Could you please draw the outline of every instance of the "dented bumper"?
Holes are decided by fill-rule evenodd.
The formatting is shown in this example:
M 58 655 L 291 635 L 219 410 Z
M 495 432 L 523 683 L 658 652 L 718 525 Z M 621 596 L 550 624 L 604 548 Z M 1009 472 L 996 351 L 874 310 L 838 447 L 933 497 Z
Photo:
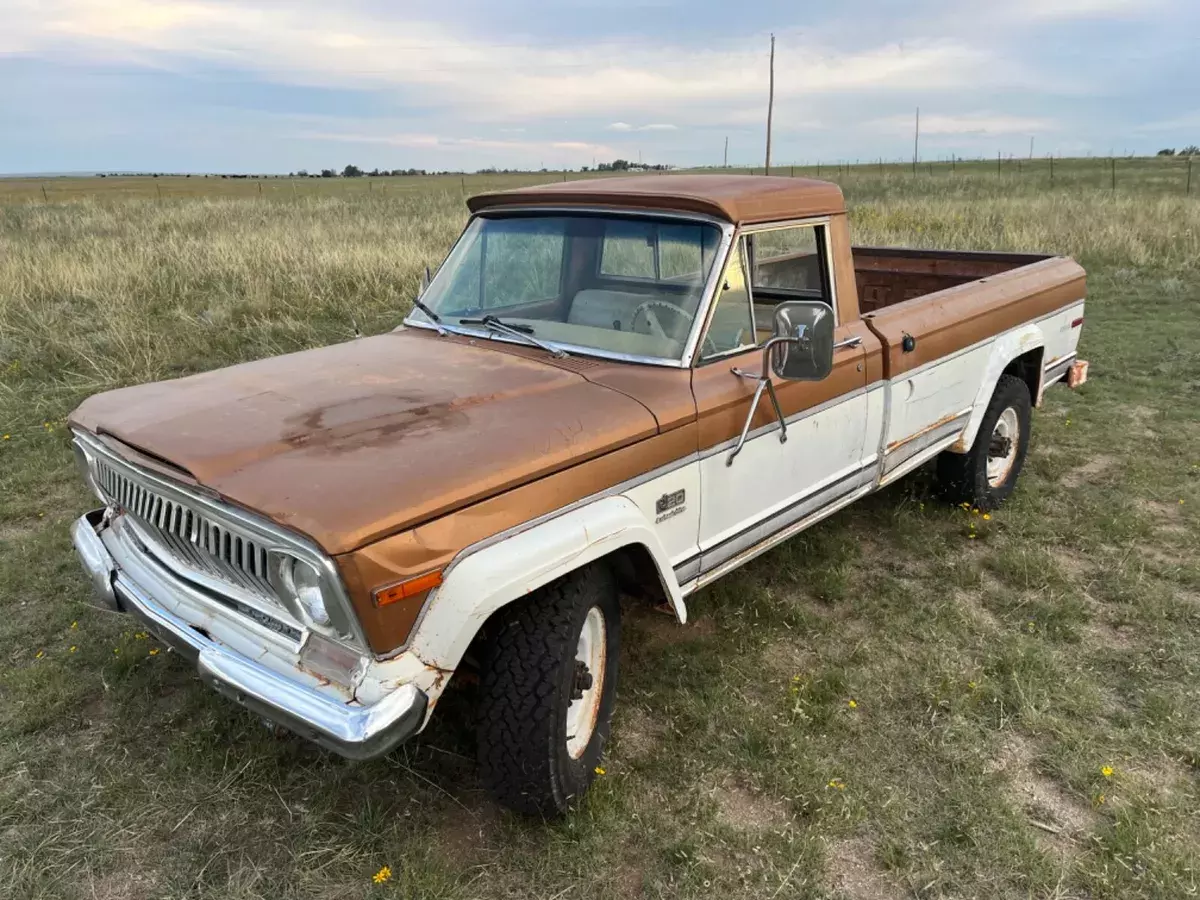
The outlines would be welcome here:
M 270 645 L 270 635 L 243 635 L 228 627 L 204 592 L 134 553 L 123 553 L 120 537 L 106 520 L 102 509 L 82 516 L 70 528 L 75 549 L 92 583 L 96 606 L 131 614 L 166 645 L 195 662 L 201 678 L 214 689 L 270 721 L 351 759 L 364 759 L 382 755 L 422 728 L 428 696 L 413 684 L 400 685 L 370 705 L 361 705 L 347 692 L 342 696 L 328 679 L 286 664 Z

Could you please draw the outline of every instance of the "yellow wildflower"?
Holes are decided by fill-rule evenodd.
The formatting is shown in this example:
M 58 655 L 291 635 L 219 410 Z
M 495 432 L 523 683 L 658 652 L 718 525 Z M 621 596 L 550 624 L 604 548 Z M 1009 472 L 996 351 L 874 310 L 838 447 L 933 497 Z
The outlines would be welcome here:
M 984 521 L 990 521 L 991 517 L 990 513 L 984 513 L 982 517 Z
M 839 791 L 844 791 L 846 786 L 843 780 L 839 778 L 833 778 L 828 783 L 828 787 L 832 788 Z
M 848 700 L 848 706 L 851 710 L 857 708 L 857 703 L 855 699 L 852 698 Z
M 77 629 L 78 623 L 77 621 L 73 621 L 70 626 L 72 630 L 73 630 Z
M 114 648 L 113 653 L 114 651 L 114 655 L 118 655 L 118 657 L 120 652 L 119 648 Z
M 36 659 L 40 659 L 44 657 L 46 651 L 42 650 L 38 650 L 35 656 Z
M 1095 802 L 1097 806 L 1103 805 L 1106 801 L 1106 795 L 1102 793 L 1097 796 L 1097 797 Z
M 968 688 L 973 691 L 977 689 L 978 685 L 974 680 L 968 682 Z
M 9 434 L 4 434 L 2 440 L 7 441 L 11 439 L 11 435 Z
M 384 865 L 378 872 L 373 875 L 373 882 L 376 884 L 382 884 L 391 879 L 392 871 L 388 865 Z
M 1103 777 L 1107 778 L 1111 778 L 1114 773 L 1114 768 L 1108 765 L 1104 765 L 1106 766 L 1102 766 L 1100 771 Z
M 594 769 L 595 775 L 602 776 L 606 774 L 606 770 L 602 767 L 598 766 Z
M 976 535 L 975 533 L 971 533 L 967 535 L 968 539 L 976 539 Z
M 71 645 L 69 648 L 69 653 L 74 653 L 77 651 L 77 647 L 75 645 Z
M 157 648 L 152 648 L 148 651 L 150 656 L 155 656 L 159 654 L 159 649 Z

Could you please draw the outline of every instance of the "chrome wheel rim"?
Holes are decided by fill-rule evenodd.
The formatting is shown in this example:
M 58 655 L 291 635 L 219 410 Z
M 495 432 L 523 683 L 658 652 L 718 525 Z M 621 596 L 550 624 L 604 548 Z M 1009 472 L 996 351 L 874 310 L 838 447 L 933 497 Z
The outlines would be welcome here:
M 989 444 L 986 472 L 989 486 L 997 487 L 1003 484 L 1009 476 L 1016 459 L 1020 436 L 1020 427 L 1017 411 L 1009 406 L 1002 413 L 996 423 Z
M 571 758 L 577 759 L 581 757 L 589 744 L 596 727 L 604 685 L 606 654 L 606 628 L 604 616 L 598 607 L 593 606 L 588 612 L 579 634 L 573 664 L 571 702 L 567 710 L 566 723 L 567 751 Z

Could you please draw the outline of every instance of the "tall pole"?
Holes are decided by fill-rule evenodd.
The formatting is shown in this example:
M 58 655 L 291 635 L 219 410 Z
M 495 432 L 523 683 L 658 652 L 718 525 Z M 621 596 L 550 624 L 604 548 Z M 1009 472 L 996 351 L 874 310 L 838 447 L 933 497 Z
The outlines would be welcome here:
M 728 136 L 725 137 L 724 153 L 723 168 L 728 168 Z
M 1031 136 L 1030 143 L 1030 149 L 1029 158 L 1032 162 L 1034 151 L 1034 136 Z
M 916 108 L 916 117 L 914 137 L 913 173 L 916 174 L 919 157 L 919 107 Z
M 772 33 L 770 47 L 769 90 L 767 124 L 765 169 L 764 174 L 769 175 L 771 160 L 771 148 L 774 82 L 775 37 Z

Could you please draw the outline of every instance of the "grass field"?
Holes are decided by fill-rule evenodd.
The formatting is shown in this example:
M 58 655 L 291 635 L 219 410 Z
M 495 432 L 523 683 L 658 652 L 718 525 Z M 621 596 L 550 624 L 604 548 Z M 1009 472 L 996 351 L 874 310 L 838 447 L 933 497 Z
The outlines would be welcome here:
M 1056 388 L 1036 416 L 1030 456 L 1016 496 L 989 519 L 939 504 L 921 472 L 821 524 L 691 599 L 688 626 L 630 605 L 614 736 L 604 774 L 578 812 L 549 826 L 504 814 L 483 798 L 474 770 L 469 686 L 450 691 L 428 732 L 384 760 L 355 765 L 261 728 L 257 720 L 201 686 L 191 668 L 146 640 L 120 617 L 91 610 L 66 529 L 91 501 L 74 474 L 64 416 L 88 393 L 386 330 L 402 318 L 424 264 L 436 265 L 464 222 L 463 193 L 561 175 L 303 182 L 302 187 L 194 178 L 48 182 L 0 181 L 0 898 L 745 897 L 1181 898 L 1200 892 L 1200 397 L 1200 188 L 1184 196 L 1182 164 L 1119 160 L 1115 192 L 1102 160 L 1035 169 L 959 164 L 914 176 L 898 167 L 821 171 L 845 186 L 857 243 L 1063 252 L 1089 269 L 1089 306 L 1080 355 L 1091 360 L 1091 381 L 1078 393 Z M 378 886 L 371 877 L 386 864 L 393 876 Z

